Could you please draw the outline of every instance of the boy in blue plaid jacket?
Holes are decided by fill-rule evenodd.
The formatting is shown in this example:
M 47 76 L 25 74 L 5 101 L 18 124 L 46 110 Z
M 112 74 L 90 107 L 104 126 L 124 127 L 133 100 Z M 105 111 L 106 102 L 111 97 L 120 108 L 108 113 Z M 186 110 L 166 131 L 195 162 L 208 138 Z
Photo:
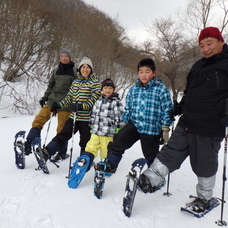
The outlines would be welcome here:
M 168 141 L 169 127 L 171 123 L 169 112 L 172 108 L 172 102 L 169 90 L 164 85 L 156 76 L 156 67 L 154 61 L 149 58 L 147 59 L 142 59 L 138 64 L 138 79 L 133 87 L 131 87 L 127 95 L 125 110 L 123 114 L 123 121 L 126 125 L 115 136 L 113 142 L 109 143 L 108 148 L 108 155 L 106 160 L 95 165 L 95 169 L 99 170 L 103 170 L 106 172 L 115 173 L 119 163 L 126 149 L 129 149 L 136 141 L 140 140 L 143 153 L 148 162 L 148 167 L 152 163 L 159 151 L 159 140 L 162 133 L 165 143 Z

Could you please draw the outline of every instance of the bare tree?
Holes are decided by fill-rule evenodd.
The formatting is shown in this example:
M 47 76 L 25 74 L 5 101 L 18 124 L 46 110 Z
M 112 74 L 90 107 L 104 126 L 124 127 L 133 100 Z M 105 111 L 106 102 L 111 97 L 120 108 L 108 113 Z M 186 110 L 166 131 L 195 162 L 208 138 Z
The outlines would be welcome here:
M 219 27 L 221 30 L 223 32 L 227 25 L 228 21 L 228 1 L 226 0 L 193 0 L 189 2 L 189 3 L 186 10 L 183 15 L 178 16 L 184 23 L 188 28 L 190 32 L 196 35 L 198 34 L 200 30 L 208 26 L 212 26 L 213 25 Z
M 177 24 L 177 23 L 170 18 L 165 19 L 161 18 L 162 19 L 155 19 L 150 27 L 148 27 L 148 30 L 151 34 L 155 42 L 146 42 L 144 47 L 147 54 L 151 54 L 155 60 L 157 64 L 158 68 L 158 74 L 159 76 L 171 90 L 173 95 L 173 99 L 176 100 L 179 92 L 183 90 L 185 86 L 185 79 L 189 68 L 192 63 L 193 59 L 192 53 L 190 50 L 193 48 L 191 42 L 184 35 L 181 29 Z M 152 46 L 150 45 L 155 44 Z
M 135 75 L 136 65 L 142 55 L 136 47 L 129 43 L 126 37 L 124 29 L 119 25 L 118 20 L 113 20 L 106 15 L 95 8 L 87 5 L 81 0 L 0 0 L 0 25 L 1 29 L 0 38 L 0 53 L 1 71 L 0 88 L 1 108 L 7 107 L 9 101 L 13 111 L 32 114 L 42 91 L 46 88 L 45 84 L 58 59 L 59 50 L 64 47 L 69 48 L 74 55 L 72 60 L 78 63 L 84 55 L 92 59 L 97 77 L 101 80 L 107 77 L 111 77 L 117 85 L 117 90 L 121 90 L 123 97 L 126 90 L 135 80 Z M 21 82 L 26 83 L 24 90 L 19 90 L 19 85 Z

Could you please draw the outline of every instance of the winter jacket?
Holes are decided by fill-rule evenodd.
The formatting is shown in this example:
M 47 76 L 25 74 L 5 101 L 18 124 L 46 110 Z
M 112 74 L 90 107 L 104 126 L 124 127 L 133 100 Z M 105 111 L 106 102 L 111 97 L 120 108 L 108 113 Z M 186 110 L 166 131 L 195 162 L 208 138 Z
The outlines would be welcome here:
M 91 133 L 94 134 L 101 136 L 108 136 L 113 137 L 115 133 L 116 128 L 121 128 L 123 124 L 121 121 L 121 116 L 123 112 L 123 106 L 120 100 L 119 99 L 117 94 L 112 94 L 114 95 L 107 98 L 107 97 L 103 95 L 96 101 L 93 107 L 93 110 L 91 115 L 90 124 L 92 128 Z
M 126 100 L 125 110 L 123 114 L 123 122 L 127 123 L 132 122 L 136 127 L 139 133 L 150 135 L 159 135 L 162 130 L 162 126 L 171 126 L 171 121 L 169 116 L 169 112 L 172 107 L 172 103 L 169 90 L 165 87 L 161 80 L 156 77 L 154 79 L 148 82 L 144 87 L 138 79 L 136 83 L 133 87 L 131 87 L 127 95 Z
M 44 95 L 44 97 L 48 99 L 47 101 L 47 105 L 51 107 L 54 102 L 58 102 L 62 100 L 66 95 L 73 81 L 76 77 L 76 68 L 74 68 L 75 63 L 71 62 L 68 64 L 63 64 L 60 62 L 57 69 L 53 70 L 51 78 L 50 78 L 48 83 L 48 87 Z M 69 108 L 64 108 L 60 110 L 66 111 L 70 111 Z
M 187 79 L 187 83 L 181 103 L 182 111 L 180 112 L 184 115 L 180 119 L 179 124 L 187 128 L 189 132 L 191 132 L 208 136 L 219 137 L 224 137 L 225 132 L 224 128 L 220 122 L 220 120 L 225 114 L 225 99 L 228 98 L 228 46 L 225 44 L 223 48 L 223 52 L 219 54 L 213 56 L 209 58 L 203 58 L 199 60 L 194 64 L 189 73 Z
M 78 110 L 76 120 L 79 121 L 89 121 L 90 119 L 90 115 L 94 104 L 96 100 L 100 97 L 101 91 L 101 86 L 99 82 L 94 75 L 90 75 L 89 77 L 83 77 L 82 75 L 78 75 L 76 79 L 75 79 L 70 87 L 69 91 L 66 96 L 62 101 L 58 103 L 61 107 L 69 107 L 73 104 L 77 102 L 80 104 L 83 104 L 83 107 L 86 107 L 86 110 Z M 70 118 L 74 118 L 74 113 L 70 113 Z

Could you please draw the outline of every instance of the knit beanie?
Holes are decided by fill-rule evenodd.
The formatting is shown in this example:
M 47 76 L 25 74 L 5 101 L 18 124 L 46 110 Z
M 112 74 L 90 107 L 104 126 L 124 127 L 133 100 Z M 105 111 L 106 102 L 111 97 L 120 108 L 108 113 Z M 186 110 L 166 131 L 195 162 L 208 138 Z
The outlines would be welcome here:
M 69 49 L 64 48 L 60 50 L 59 55 L 63 54 L 63 53 L 68 55 L 71 60 L 71 53 Z
M 113 81 L 109 78 L 105 79 L 102 83 L 102 88 L 105 86 L 109 86 L 113 87 L 114 90 L 115 88 L 115 86 Z
M 142 59 L 138 64 L 137 69 L 139 70 L 140 67 L 146 66 L 150 68 L 151 68 L 152 71 L 155 71 L 156 69 L 156 67 L 154 61 L 150 58 L 144 58 L 146 59 Z
M 89 59 L 91 58 L 85 57 L 84 56 L 79 65 L 79 72 L 81 67 L 83 66 L 81 65 L 87 64 L 91 69 L 93 72 L 93 65 L 91 60 Z
M 201 31 L 199 36 L 198 39 L 199 45 L 201 41 L 202 40 L 206 38 L 211 37 L 212 37 L 217 39 L 223 42 L 224 42 L 223 36 L 222 35 L 218 28 L 214 27 L 207 27 L 202 30 Z

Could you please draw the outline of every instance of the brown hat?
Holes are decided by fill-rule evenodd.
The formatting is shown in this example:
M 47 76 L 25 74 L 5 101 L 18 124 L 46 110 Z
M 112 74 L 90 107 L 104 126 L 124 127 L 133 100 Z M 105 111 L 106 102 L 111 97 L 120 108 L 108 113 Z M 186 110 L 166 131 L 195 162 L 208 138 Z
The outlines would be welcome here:
M 199 45 L 201 41 L 201 40 L 206 39 L 204 38 L 212 37 L 217 39 L 223 42 L 224 42 L 223 36 L 222 35 L 218 28 L 214 27 L 207 27 L 205 28 L 201 31 L 199 36 L 198 39 Z

